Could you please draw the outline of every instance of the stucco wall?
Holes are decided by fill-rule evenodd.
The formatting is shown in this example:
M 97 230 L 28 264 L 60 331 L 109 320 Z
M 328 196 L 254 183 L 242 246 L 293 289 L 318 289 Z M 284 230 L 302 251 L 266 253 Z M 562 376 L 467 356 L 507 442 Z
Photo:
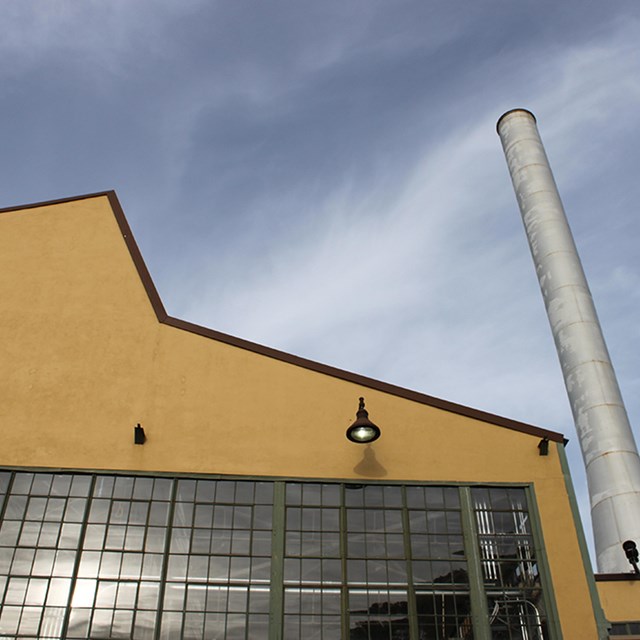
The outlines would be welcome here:
M 632 579 L 620 581 L 598 581 L 597 586 L 603 609 L 608 620 L 612 622 L 640 621 L 640 580 Z

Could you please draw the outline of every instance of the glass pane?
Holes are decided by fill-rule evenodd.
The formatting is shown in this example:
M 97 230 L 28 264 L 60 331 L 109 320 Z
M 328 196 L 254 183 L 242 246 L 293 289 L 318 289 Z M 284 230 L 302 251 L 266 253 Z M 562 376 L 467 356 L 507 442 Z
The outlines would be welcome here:
M 146 553 L 143 556 L 143 562 L 142 566 L 141 577 L 147 579 L 160 579 L 160 577 L 163 565 L 163 555 Z
M 62 520 L 63 515 L 65 508 L 65 499 L 61 498 L 50 498 L 47 503 L 46 511 L 44 517 L 45 520 L 50 521 L 58 521 Z
M 194 511 L 194 504 L 180 502 L 175 504 L 173 519 L 173 525 L 181 527 L 185 526 L 189 527 L 192 526 Z
M 133 493 L 133 500 L 150 500 L 152 496 L 153 490 L 153 478 L 140 477 L 136 478 Z
M 139 587 L 138 592 L 137 607 L 138 609 L 155 610 L 158 605 L 160 584 L 152 582 L 142 582 Z
M 153 640 L 155 634 L 156 612 L 152 611 L 144 611 L 138 610 L 135 614 L 135 618 L 133 636 L 134 640 Z
M 254 490 L 255 486 L 253 482 L 236 482 L 236 489 L 235 502 L 238 503 L 252 504 L 254 501 Z
M 375 485 L 367 485 L 364 492 L 365 504 L 368 507 L 383 507 L 383 487 Z
M 286 505 L 297 505 L 301 504 L 302 500 L 302 488 L 300 484 L 294 483 L 287 483 L 286 488 Z
M 51 476 L 40 474 L 36 474 L 34 478 L 30 492 L 31 495 L 37 495 L 44 496 L 48 495 L 51 482 L 52 479 Z M 42 502 L 32 497 L 30 501 L 37 502 Z M 46 504 L 46 499 L 43 503 Z
M 68 499 L 64 517 L 64 520 L 70 522 L 82 522 L 84 519 L 87 500 L 83 498 L 72 498 L 74 497 Z
M 94 497 L 101 498 L 112 498 L 113 489 L 115 482 L 115 478 L 108 476 L 98 476 L 96 480 L 93 493 Z
M 75 549 L 80 542 L 80 536 L 82 533 L 82 525 L 65 522 L 60 531 L 60 539 L 57 545 L 63 549 Z M 42 544 L 42 533 L 40 536 L 40 544 Z M 53 534 L 53 529 L 51 531 Z
M 321 499 L 322 495 L 322 485 L 317 484 L 306 483 L 302 485 L 302 504 L 307 505 L 320 505 L 322 501 Z
M 156 502 L 151 502 L 148 524 L 152 526 L 166 526 L 168 521 L 169 511 L 169 504 L 165 502 Z
M 184 601 L 186 593 L 186 585 L 180 584 L 168 583 L 165 588 L 164 601 L 164 610 L 174 610 L 181 611 L 184 607 Z
M 172 640 L 176 638 L 182 637 L 182 613 L 166 612 L 162 616 L 160 638 L 163 640 Z
M 5 516 L 6 519 L 19 520 L 23 519 L 27 504 L 27 497 L 25 496 L 11 495 L 7 501 Z
M 61 607 L 46 607 L 43 612 L 40 630 L 40 637 L 47 638 L 60 638 L 65 615 L 65 609 Z
M 88 521 L 94 523 L 106 523 L 108 518 L 110 507 L 110 501 L 105 499 L 94 499 L 92 501 Z
M 216 481 L 209 481 L 201 480 L 197 482 L 197 489 L 195 499 L 197 502 L 206 503 L 213 503 L 215 495 L 216 485 Z
M 117 477 L 115 480 L 115 484 L 113 492 L 113 497 L 116 499 L 129 499 L 132 497 L 133 489 L 135 478 L 129 477 Z
M 43 605 L 46 597 L 49 581 L 45 579 L 32 579 L 29 582 L 26 594 L 25 601 L 25 605 Z
M 59 474 L 54 476 L 51 489 L 51 495 L 56 496 L 67 496 L 69 493 L 71 485 L 72 477 L 68 475 L 63 475 Z
M 216 502 L 221 503 L 233 503 L 234 499 L 235 489 L 235 482 L 223 481 L 219 481 L 217 485 L 216 498 Z
M 195 500 L 196 484 L 196 480 L 179 480 L 178 485 L 176 499 L 178 501 L 191 502 Z
M 97 580 L 88 580 L 80 579 L 76 581 L 73 592 L 72 603 L 72 607 L 89 607 L 93 606 L 97 584 Z
M 131 637 L 131 632 L 133 624 L 133 620 L 134 612 L 127 610 L 116 610 L 113 615 L 112 632 L 112 638 L 118 638 L 127 639 Z
M 347 507 L 354 506 L 352 507 L 364 506 L 364 486 L 357 484 L 344 484 L 345 500 L 345 504 Z
M 35 559 L 31 571 L 34 576 L 50 576 L 53 569 L 53 562 L 55 558 L 55 551 L 52 549 L 38 549 L 36 552 Z
M 166 478 L 156 478 L 154 482 L 153 499 L 159 501 L 169 501 L 171 498 L 171 493 L 173 486 L 173 480 Z
M 48 589 L 46 604 L 53 607 L 65 606 L 67 605 L 71 584 L 71 580 L 62 578 L 53 578 L 50 580 L 49 591 Z

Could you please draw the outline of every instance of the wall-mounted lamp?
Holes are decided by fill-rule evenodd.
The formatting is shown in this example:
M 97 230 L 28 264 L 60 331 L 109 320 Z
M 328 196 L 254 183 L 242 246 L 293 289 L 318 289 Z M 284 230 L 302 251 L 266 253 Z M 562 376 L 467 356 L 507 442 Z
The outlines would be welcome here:
M 539 453 L 540 456 L 547 456 L 549 451 L 549 441 L 547 437 L 541 439 L 538 445 Z
M 640 568 L 638 567 L 638 563 L 640 559 L 638 550 L 636 544 L 633 540 L 628 540 L 622 543 L 623 549 L 629 562 L 633 567 L 635 575 L 640 575 Z
M 365 408 L 364 397 L 359 397 L 359 407 L 357 413 L 357 419 L 348 429 L 345 436 L 351 441 L 356 443 L 365 444 L 371 443 L 379 438 L 381 434 L 379 427 L 372 423 L 368 417 L 368 413 Z
M 143 427 L 138 423 L 134 428 L 134 444 L 138 445 L 142 445 L 145 443 L 146 439 L 145 433 Z

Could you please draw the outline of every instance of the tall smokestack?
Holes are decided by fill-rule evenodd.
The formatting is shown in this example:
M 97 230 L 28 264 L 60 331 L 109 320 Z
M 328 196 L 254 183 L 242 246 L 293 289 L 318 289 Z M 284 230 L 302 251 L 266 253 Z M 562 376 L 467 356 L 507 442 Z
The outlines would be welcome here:
M 518 109 L 505 113 L 498 121 L 497 126 L 518 201 L 561 366 L 587 473 L 598 570 L 605 573 L 626 573 L 631 570 L 622 547 L 624 541 L 630 539 L 640 543 L 640 460 L 630 425 L 584 273 L 548 161 L 537 129 L 535 117 L 528 110 Z

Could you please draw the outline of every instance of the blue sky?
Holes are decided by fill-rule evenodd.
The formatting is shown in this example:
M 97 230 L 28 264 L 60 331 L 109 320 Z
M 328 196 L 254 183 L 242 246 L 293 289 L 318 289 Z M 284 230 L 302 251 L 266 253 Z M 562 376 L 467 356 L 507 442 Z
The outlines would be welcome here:
M 638 258 L 640 183 L 640 2 L 488 1 L 484 2 L 212 0 L 4 0 L 0 6 L 0 123 L 4 153 L 0 155 L 1 207 L 115 188 L 169 314 L 218 330 L 416 390 L 565 433 L 571 440 L 568 450 L 583 513 L 588 513 L 584 473 L 556 355 L 495 125 L 502 112 L 521 105 L 535 112 L 583 261 L 634 428 L 640 424 L 640 266 Z

